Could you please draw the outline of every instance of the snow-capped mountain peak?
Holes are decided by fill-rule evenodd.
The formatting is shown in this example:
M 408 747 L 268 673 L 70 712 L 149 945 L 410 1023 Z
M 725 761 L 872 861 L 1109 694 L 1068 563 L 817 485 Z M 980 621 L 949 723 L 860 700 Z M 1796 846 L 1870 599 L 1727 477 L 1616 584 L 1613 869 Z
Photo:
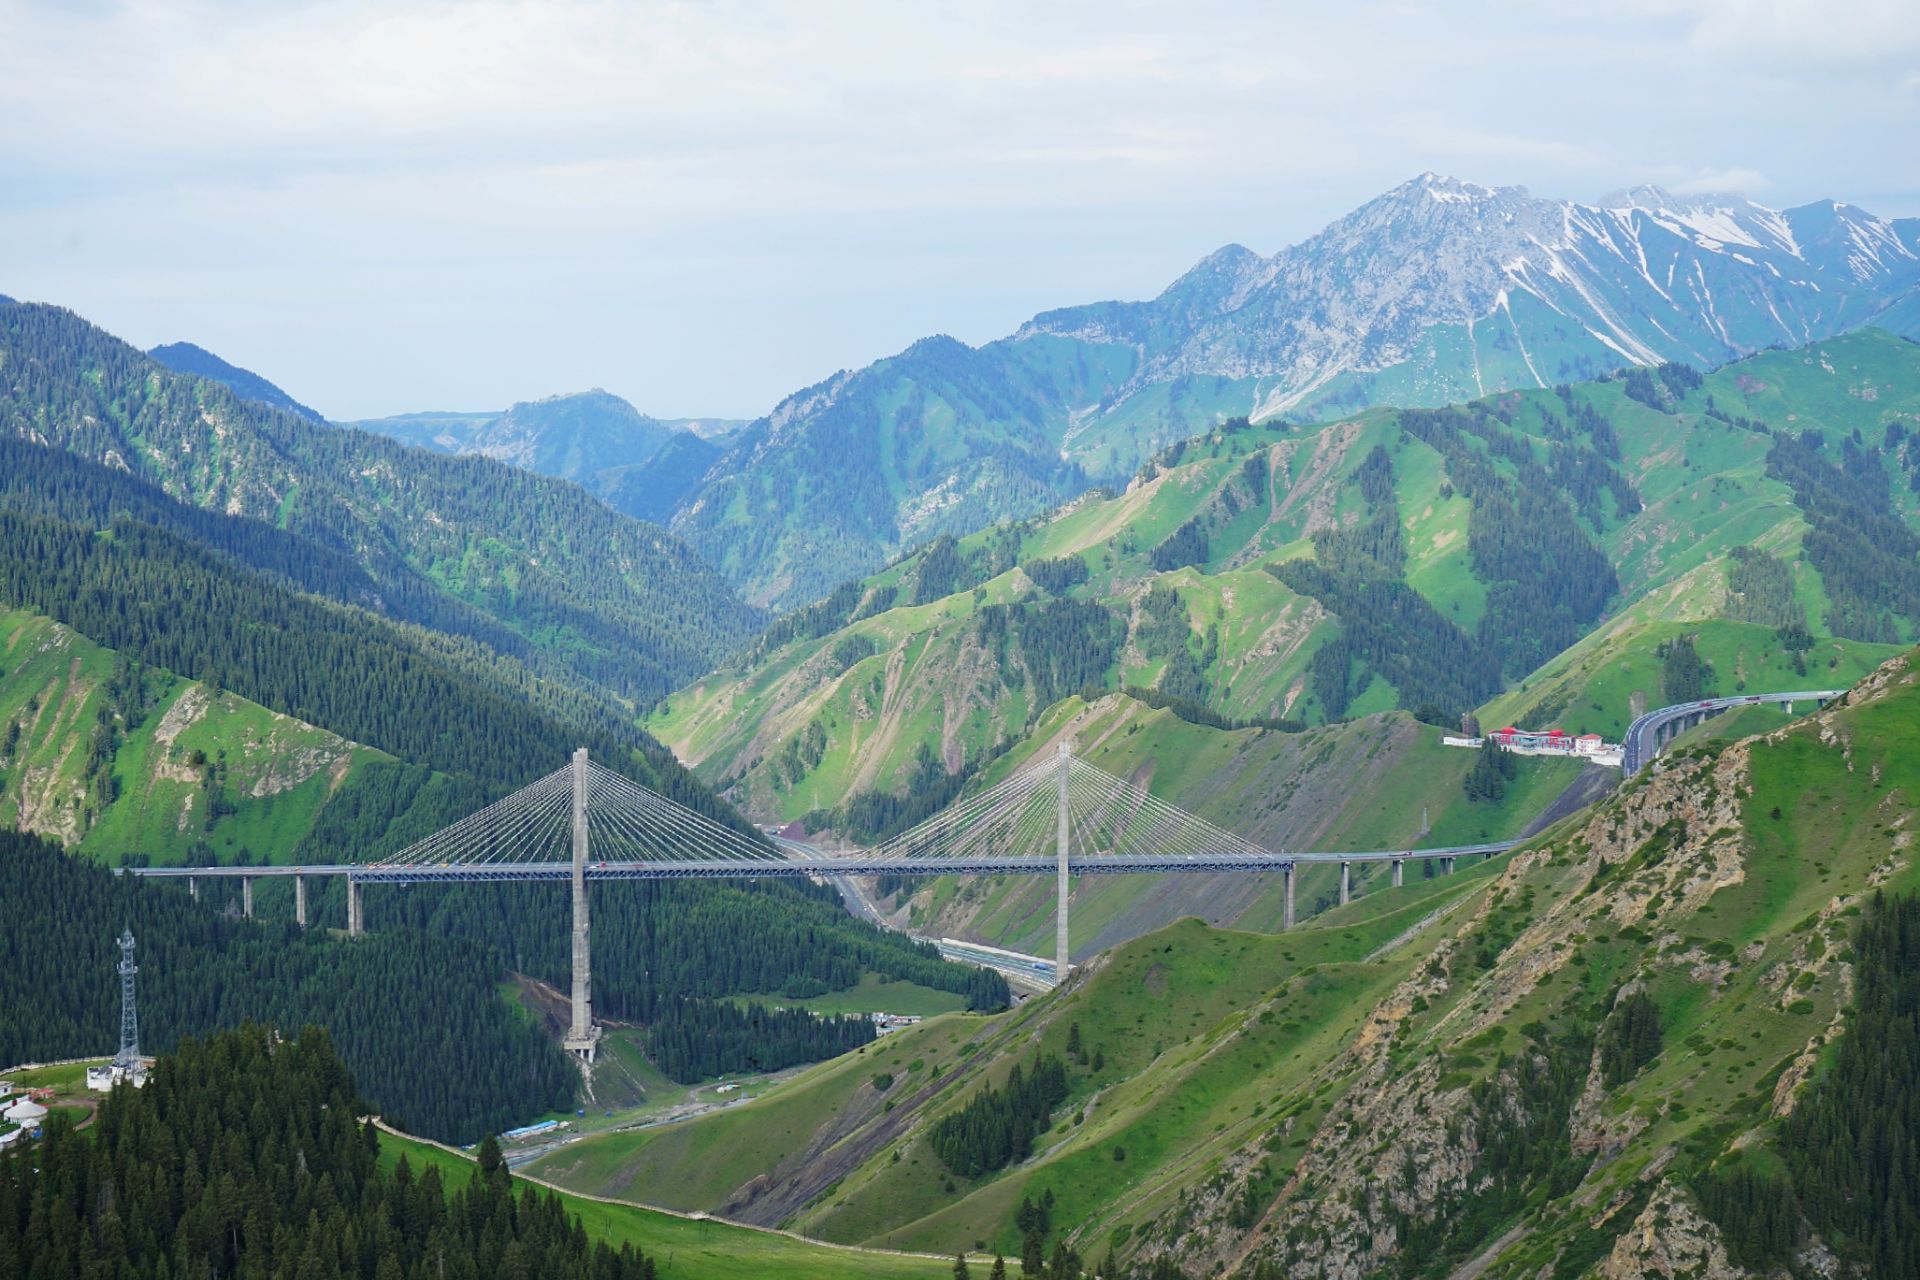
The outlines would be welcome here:
M 1631 364 L 1673 359 L 1710 366 L 1777 342 L 1801 343 L 1858 323 L 1920 286 L 1920 230 L 1831 202 L 1778 211 L 1733 193 L 1679 194 L 1648 183 L 1612 194 L 1593 204 L 1536 198 L 1519 186 L 1489 187 L 1429 171 L 1408 180 L 1269 259 L 1233 246 L 1206 259 L 1152 302 L 1100 304 L 1045 313 L 1021 330 L 1133 345 L 1139 353 L 1136 387 L 1187 375 L 1260 379 L 1263 409 L 1299 409 L 1341 382 L 1363 382 L 1399 367 L 1431 368 L 1431 388 L 1413 394 L 1435 402 L 1504 385 L 1547 385 Z

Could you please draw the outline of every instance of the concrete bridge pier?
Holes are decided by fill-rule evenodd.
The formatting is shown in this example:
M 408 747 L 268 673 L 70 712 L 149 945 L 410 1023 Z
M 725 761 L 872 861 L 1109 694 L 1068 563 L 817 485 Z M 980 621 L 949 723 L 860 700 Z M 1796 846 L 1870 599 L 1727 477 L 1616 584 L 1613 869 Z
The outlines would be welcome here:
M 1352 863 L 1344 860 L 1341 864 L 1340 895 L 1340 905 L 1347 905 L 1351 900 L 1351 879 Z
M 1442 874 L 1451 875 L 1454 870 L 1454 857 L 1450 856 L 1441 857 L 1441 864 Z
M 242 899 L 243 915 L 249 919 L 253 918 L 254 912 L 254 877 L 246 877 L 242 876 Z
M 347 877 L 347 929 L 350 937 L 361 937 L 365 930 L 363 901 L 362 897 L 363 885 L 349 873 Z
M 1284 890 L 1283 929 L 1292 929 L 1295 924 L 1295 890 L 1296 864 L 1288 864 L 1283 868 Z
M 1392 884 L 1394 888 L 1403 887 L 1404 881 L 1404 868 L 1405 860 L 1397 858 L 1392 860 Z
M 296 922 L 300 928 L 305 929 L 308 922 L 307 899 L 304 877 L 297 874 L 294 878 Z
M 197 902 L 199 899 L 199 894 L 197 882 L 197 878 L 193 877 L 188 877 L 188 884 L 190 899 Z

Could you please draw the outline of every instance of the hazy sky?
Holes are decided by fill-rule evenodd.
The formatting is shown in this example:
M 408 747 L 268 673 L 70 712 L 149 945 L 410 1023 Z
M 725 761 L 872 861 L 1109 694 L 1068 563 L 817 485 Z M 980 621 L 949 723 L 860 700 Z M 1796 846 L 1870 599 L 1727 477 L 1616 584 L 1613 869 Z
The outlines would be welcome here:
M 1737 187 L 1775 206 L 1832 195 L 1886 214 L 1920 214 L 1920 5 L 1911 0 L 1608 0 L 1412 4 L 889 2 L 524 3 L 115 3 L 0 0 L 0 293 L 66 304 L 140 346 L 187 338 L 256 370 L 333 417 L 474 407 L 601 385 L 655 414 L 756 416 L 790 391 L 938 331 L 985 342 L 1047 306 L 1153 294 L 1206 252 L 1233 240 L 1268 254 L 1424 169 L 1582 199 L 1643 180 L 1692 189 Z

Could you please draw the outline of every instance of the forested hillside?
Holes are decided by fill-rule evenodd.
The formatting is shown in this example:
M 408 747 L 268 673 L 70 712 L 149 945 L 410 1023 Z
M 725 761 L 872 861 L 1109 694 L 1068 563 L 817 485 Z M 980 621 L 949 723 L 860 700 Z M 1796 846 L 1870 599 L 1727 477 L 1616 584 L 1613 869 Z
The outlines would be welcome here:
M 254 372 L 234 365 L 194 343 L 174 342 L 152 348 L 147 354 L 153 359 L 176 373 L 188 374 L 222 383 L 242 399 L 289 411 L 319 423 L 325 420 L 319 412 L 295 399 L 276 384 Z
M 1701 692 L 1844 683 L 1915 635 L 1920 613 L 1898 585 L 1911 575 L 1920 455 L 1920 346 L 1869 330 L 1795 352 L 1767 352 L 1704 376 L 1678 364 L 1550 390 L 1514 392 L 1443 410 L 1377 411 L 1315 427 L 1239 422 L 1164 450 L 1119 494 L 1093 494 L 1048 516 L 930 545 L 781 619 L 736 661 L 674 695 L 649 724 L 705 780 L 763 819 L 827 815 L 850 834 L 867 835 L 891 798 L 960 780 L 1027 735 L 1051 702 L 1082 689 L 1141 688 L 1204 719 L 1283 729 L 1400 708 L 1442 725 L 1478 710 L 1486 720 L 1617 734 L 1640 705 L 1662 705 L 1666 643 L 1696 632 L 1710 661 Z
M 339 795 L 359 792 L 368 771 L 395 768 L 385 754 L 230 694 L 104 649 L 44 615 L 16 609 L 0 613 L 0 827 L 38 832 L 110 862 L 136 855 L 156 863 L 274 860 L 293 852 Z
M 833 1239 L 946 1250 L 972 1240 L 1030 1259 L 1076 1256 L 1097 1273 L 1274 1279 L 1308 1273 L 1443 1278 L 1467 1266 L 1482 1277 L 1820 1274 L 1904 1275 L 1911 1267 L 1912 1020 L 1919 874 L 1911 858 L 1920 654 L 1906 652 L 1877 669 L 1839 704 L 1762 736 L 1677 754 L 1612 798 L 1511 855 L 1397 889 L 1379 885 L 1309 925 L 1281 934 L 1233 933 L 1187 922 L 1122 945 L 1082 966 L 1064 989 L 978 1026 L 935 1021 L 817 1070 L 731 1114 L 576 1144 L 539 1165 L 563 1182 L 776 1222 Z M 756 1178 L 727 1161 L 668 1187 L 666 1171 L 688 1152 L 753 1151 Z M 1031 1156 L 999 1167 L 1001 1132 L 1033 1134 Z M 1034 1090 L 1036 1064 L 1059 1061 L 1065 1086 Z
M 563 682 L 539 654 L 460 635 L 397 621 L 350 600 L 378 603 L 379 584 L 357 559 L 297 531 L 183 504 L 142 480 L 39 443 L 5 439 L 0 455 L 0 619 L 0 818 L 107 862 L 333 862 L 370 860 L 423 837 L 559 765 L 581 744 L 600 762 L 725 823 L 741 821 L 633 723 L 628 706 L 588 681 Z M 628 885 L 596 891 L 602 1008 L 644 1024 L 659 1067 L 679 1079 L 812 1061 L 871 1035 L 870 1025 L 768 1013 L 749 999 L 845 990 L 870 977 L 953 991 L 985 1009 L 1006 1003 L 1005 983 L 846 916 L 831 893 L 782 884 L 751 892 L 714 885 Z M 491 1002 L 491 985 L 512 971 L 564 986 L 570 965 L 562 894 L 499 886 L 371 896 L 368 915 L 377 934 L 471 939 L 483 950 L 462 960 Z M 418 582 L 434 620 L 479 618 L 478 635 L 500 640 L 501 625 Z M 337 881 L 313 884 L 310 917 L 318 926 L 342 923 L 345 898 Z M 290 917 L 289 885 L 260 884 L 256 904 L 262 917 Z M 424 1001 L 451 978 L 435 969 L 412 979 Z M 344 1000 L 312 1015 L 335 1028 L 351 1015 Z M 476 1122 L 472 1103 L 450 1098 L 462 1125 Z M 21 1055 L 48 1057 L 64 1050 L 34 1040 Z M 544 1109 L 525 1098 L 517 1119 Z
M 848 915 L 834 890 L 812 884 L 640 881 L 597 884 L 593 888 L 595 1012 L 600 1016 L 644 1025 L 649 1054 L 667 1075 L 682 1082 L 749 1071 L 770 1071 L 840 1053 L 872 1039 L 872 1026 L 864 1017 L 849 1025 L 797 1011 L 775 1016 L 766 1006 L 853 987 L 869 974 L 963 996 L 974 1010 L 1004 1009 L 1010 999 L 1004 978 L 988 970 L 943 961 L 932 946 Z M 476 885 L 435 892 L 371 890 L 365 896 L 370 927 L 399 933 L 488 938 L 502 947 L 511 968 L 566 990 L 571 971 L 569 903 L 564 893 L 538 885 Z M 760 997 L 736 1003 L 729 997 Z
M 261 522 L 189 507 L 130 476 L 30 442 L 0 439 L 0 604 L 35 608 L 150 671 L 162 667 L 418 764 L 497 787 L 517 785 L 554 768 L 575 745 L 589 744 L 601 760 L 702 811 L 727 816 L 647 735 L 634 729 L 627 708 L 603 690 L 539 675 L 518 657 L 514 634 L 467 607 L 439 598 L 457 618 L 440 616 L 431 587 L 418 597 L 429 616 L 477 639 L 392 622 L 364 608 L 328 603 L 377 595 L 378 588 L 350 556 Z M 105 753 L 140 726 L 116 706 L 114 724 L 91 727 L 89 775 L 98 774 Z M 143 715 L 159 707 L 159 691 L 141 689 L 131 708 Z M 48 688 L 19 691 L 19 704 L 45 705 Z
M 663 530 L 622 517 L 578 488 L 487 459 L 433 456 L 371 434 L 339 430 L 240 398 L 222 384 L 169 372 L 146 356 L 59 308 L 9 303 L 0 316 L 0 435 L 41 442 L 146 479 L 187 505 L 253 518 L 352 559 L 373 585 L 336 598 L 476 640 L 645 702 L 705 669 L 748 634 L 758 619 L 702 561 Z
M 0 1275 L 292 1275 L 397 1280 L 407 1277 L 577 1277 L 581 1280 L 652 1280 L 655 1262 L 633 1250 L 594 1245 L 553 1194 L 515 1188 L 490 1137 L 483 1148 L 480 1175 L 452 1188 L 443 1184 L 438 1168 L 380 1170 L 377 1134 L 368 1122 L 351 1067 L 321 1030 L 282 1035 L 265 1026 L 246 1026 L 187 1044 L 160 1060 L 145 1089 L 121 1089 L 105 1101 L 89 1134 L 60 1122 L 34 1152 L 0 1156 Z
M 118 1044 L 120 1017 L 115 938 L 129 927 L 138 941 L 140 1033 L 143 1051 L 170 1051 L 186 1036 L 202 1036 L 251 1018 L 285 1026 L 324 1025 L 373 1102 L 393 1120 L 424 1134 L 465 1142 L 571 1104 L 579 1075 L 540 1030 L 497 997 L 495 983 L 509 968 L 504 950 L 481 934 L 391 930 L 350 943 L 321 932 L 298 932 L 287 916 L 277 923 L 237 920 L 188 896 L 180 886 L 114 876 L 34 837 L 0 831 L 0 858 L 10 886 L 0 903 L 0 1064 L 110 1054 Z

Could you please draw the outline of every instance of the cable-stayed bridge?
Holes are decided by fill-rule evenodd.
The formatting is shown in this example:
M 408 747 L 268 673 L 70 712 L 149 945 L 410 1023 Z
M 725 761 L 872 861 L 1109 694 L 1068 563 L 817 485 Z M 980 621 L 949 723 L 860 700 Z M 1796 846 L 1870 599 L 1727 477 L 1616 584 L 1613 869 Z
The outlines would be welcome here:
M 1056 979 L 1068 972 L 1068 886 L 1072 874 L 1277 873 L 1285 877 L 1284 926 L 1295 924 L 1295 872 L 1300 863 L 1340 863 L 1342 903 L 1351 899 L 1353 862 L 1391 862 L 1396 886 L 1409 858 L 1438 858 L 1449 871 L 1456 856 L 1504 852 L 1514 841 L 1441 848 L 1345 852 L 1276 852 L 1255 844 L 1072 755 L 1064 745 L 1057 755 L 1033 764 L 873 848 L 837 855 L 740 831 L 686 808 L 576 752 L 569 764 L 404 849 L 372 862 L 297 866 L 146 867 L 131 870 L 138 877 L 185 878 L 196 894 L 200 878 L 241 879 L 243 910 L 251 916 L 254 881 L 265 876 L 294 879 L 296 919 L 307 924 L 306 878 L 333 875 L 347 879 L 348 933 L 364 931 L 363 891 L 367 885 L 552 881 L 570 883 L 573 900 L 573 1022 L 566 1045 L 590 1059 L 596 1036 L 591 1016 L 590 882 L 619 880 L 960 875 L 1051 875 L 1057 881 Z
M 1519 842 L 1352 852 L 1278 852 L 1257 845 L 1074 756 L 1065 747 L 875 847 L 839 855 L 730 828 L 590 761 L 583 747 L 567 765 L 408 847 L 374 862 L 295 866 L 150 867 L 131 869 L 137 877 L 186 878 L 193 892 L 202 878 L 240 879 L 244 914 L 253 915 L 253 883 L 262 877 L 294 879 L 296 921 L 307 925 L 306 879 L 317 875 L 346 878 L 349 935 L 364 932 L 363 889 L 371 884 L 570 882 L 573 906 L 573 1022 L 566 1046 L 591 1059 L 596 1039 L 590 1004 L 590 882 L 615 880 L 970 875 L 1052 875 L 1057 885 L 1055 980 L 1069 972 L 1068 883 L 1073 874 L 1278 873 L 1284 877 L 1283 928 L 1295 924 L 1295 875 L 1300 864 L 1339 863 L 1341 903 L 1351 899 L 1353 863 L 1390 862 L 1394 886 L 1402 885 L 1408 859 L 1436 859 L 1450 873 L 1455 857 L 1501 853 Z M 1713 699 L 1663 708 L 1636 718 L 1626 738 L 1626 775 L 1646 766 L 1673 733 L 1714 713 L 1752 703 L 1826 702 L 1841 691 L 1822 690 Z

